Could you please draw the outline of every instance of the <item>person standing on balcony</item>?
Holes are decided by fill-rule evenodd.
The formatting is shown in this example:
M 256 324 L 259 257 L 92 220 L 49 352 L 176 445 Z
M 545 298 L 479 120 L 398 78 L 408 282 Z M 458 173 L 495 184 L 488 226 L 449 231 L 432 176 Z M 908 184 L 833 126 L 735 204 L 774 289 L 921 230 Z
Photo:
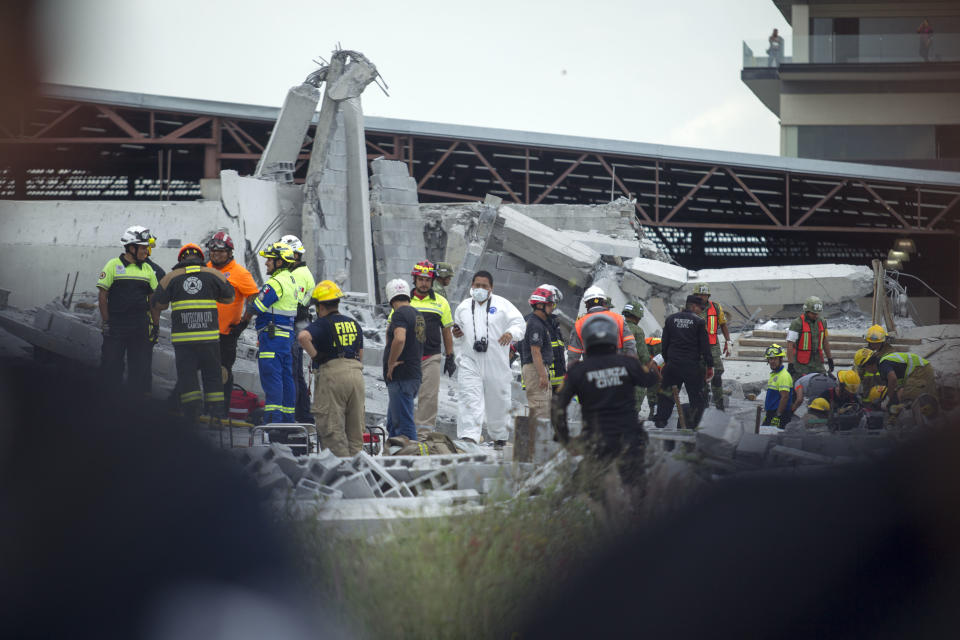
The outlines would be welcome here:
M 919 36 L 919 53 L 924 62 L 929 62 L 930 58 L 930 52 L 932 47 L 933 35 L 933 30 L 928 20 L 924 18 L 921 24 L 916 31 Z
M 783 59 L 784 39 L 778 34 L 778 29 L 774 28 L 772 33 L 768 40 L 769 46 L 766 52 L 768 55 L 768 67 L 779 67 Z

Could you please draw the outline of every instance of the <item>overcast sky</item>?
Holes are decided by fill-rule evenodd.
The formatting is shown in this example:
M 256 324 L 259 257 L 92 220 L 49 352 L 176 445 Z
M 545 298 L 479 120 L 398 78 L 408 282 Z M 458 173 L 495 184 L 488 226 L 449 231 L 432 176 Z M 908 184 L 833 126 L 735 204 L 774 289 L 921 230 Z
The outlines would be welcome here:
M 49 44 L 47 81 L 127 91 L 274 106 L 280 106 L 289 87 L 300 83 L 316 67 L 311 60 L 328 54 L 337 45 L 362 52 L 375 63 L 390 87 L 389 98 L 372 84 L 362 96 L 367 115 L 770 154 L 779 154 L 779 122 L 740 80 L 743 39 L 763 42 L 775 26 L 789 35 L 789 27 L 771 0 L 592 0 L 531 0 L 419 1 L 343 0 L 339 2 L 280 0 L 48 0 L 40 20 Z

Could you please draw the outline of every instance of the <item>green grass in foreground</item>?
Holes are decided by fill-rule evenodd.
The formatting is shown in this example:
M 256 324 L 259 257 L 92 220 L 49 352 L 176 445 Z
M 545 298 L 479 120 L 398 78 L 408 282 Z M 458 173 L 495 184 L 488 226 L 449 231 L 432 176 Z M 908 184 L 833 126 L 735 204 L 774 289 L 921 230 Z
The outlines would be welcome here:
M 581 480 L 578 487 L 550 491 L 535 497 L 488 506 L 483 512 L 450 518 L 413 520 L 394 529 L 391 535 L 362 540 L 336 537 L 311 522 L 298 524 L 297 531 L 307 562 L 306 570 L 318 597 L 328 611 L 338 612 L 360 638 L 509 638 L 536 600 L 544 597 L 563 584 L 582 566 L 582 561 L 619 530 L 620 520 L 613 524 L 606 514 L 614 510 L 593 499 Z

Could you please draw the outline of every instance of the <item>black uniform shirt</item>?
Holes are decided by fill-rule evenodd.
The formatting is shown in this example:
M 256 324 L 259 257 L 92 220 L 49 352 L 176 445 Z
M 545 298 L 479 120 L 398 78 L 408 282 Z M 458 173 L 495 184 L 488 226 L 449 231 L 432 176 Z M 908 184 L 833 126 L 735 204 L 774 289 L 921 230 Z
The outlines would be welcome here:
M 707 367 L 713 367 L 714 363 L 708 339 L 705 320 L 691 311 L 681 311 L 668 317 L 664 324 L 661 347 L 666 363 L 697 365 L 702 357 Z
M 582 410 L 584 431 L 593 431 L 612 436 L 640 428 L 637 415 L 635 387 L 646 387 L 655 385 L 657 381 L 656 374 L 644 371 L 640 362 L 635 358 L 615 353 L 591 356 L 573 364 L 568 371 L 563 384 L 554 399 L 554 403 L 565 408 L 574 395 L 578 395 Z
M 395 328 L 405 328 L 405 340 L 403 348 L 398 358 L 399 363 L 393 371 L 392 380 L 413 379 L 418 379 L 422 378 L 421 362 L 426 333 L 423 315 L 410 305 L 405 305 L 398 308 L 392 313 L 386 334 L 387 341 L 383 354 L 383 377 L 387 381 L 387 372 L 390 352 L 393 344 Z
M 357 359 L 358 353 L 363 347 L 363 334 L 360 325 L 354 319 L 339 313 L 334 313 L 315 320 L 305 329 L 310 335 L 314 347 L 319 354 L 313 362 L 315 368 L 331 360 L 340 357 L 350 359 Z
M 531 346 L 539 347 L 544 366 L 549 367 L 553 360 L 553 349 L 551 343 L 551 331 L 548 323 L 534 313 L 530 313 L 526 318 L 526 329 L 524 338 L 519 344 L 519 354 L 522 365 L 533 363 Z
M 554 314 L 547 317 L 551 335 L 551 344 L 553 348 L 552 362 L 555 375 L 561 379 L 566 373 L 566 363 L 565 358 L 566 350 L 561 331 L 559 319 Z

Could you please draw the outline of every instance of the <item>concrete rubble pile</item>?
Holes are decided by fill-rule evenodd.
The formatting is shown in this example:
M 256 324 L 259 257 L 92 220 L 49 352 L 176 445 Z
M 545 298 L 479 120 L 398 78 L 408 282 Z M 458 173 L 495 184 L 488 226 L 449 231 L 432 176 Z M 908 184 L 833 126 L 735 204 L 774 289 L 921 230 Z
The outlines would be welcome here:
M 363 451 L 350 458 L 339 458 L 328 451 L 298 457 L 283 443 L 232 449 L 236 459 L 252 477 L 265 496 L 277 506 L 296 518 L 313 518 L 345 528 L 359 528 L 364 531 L 392 520 L 453 515 L 481 509 L 486 503 L 531 495 L 562 482 L 571 476 L 580 459 L 561 452 L 543 465 L 505 462 L 502 457 L 492 453 L 374 457 Z

